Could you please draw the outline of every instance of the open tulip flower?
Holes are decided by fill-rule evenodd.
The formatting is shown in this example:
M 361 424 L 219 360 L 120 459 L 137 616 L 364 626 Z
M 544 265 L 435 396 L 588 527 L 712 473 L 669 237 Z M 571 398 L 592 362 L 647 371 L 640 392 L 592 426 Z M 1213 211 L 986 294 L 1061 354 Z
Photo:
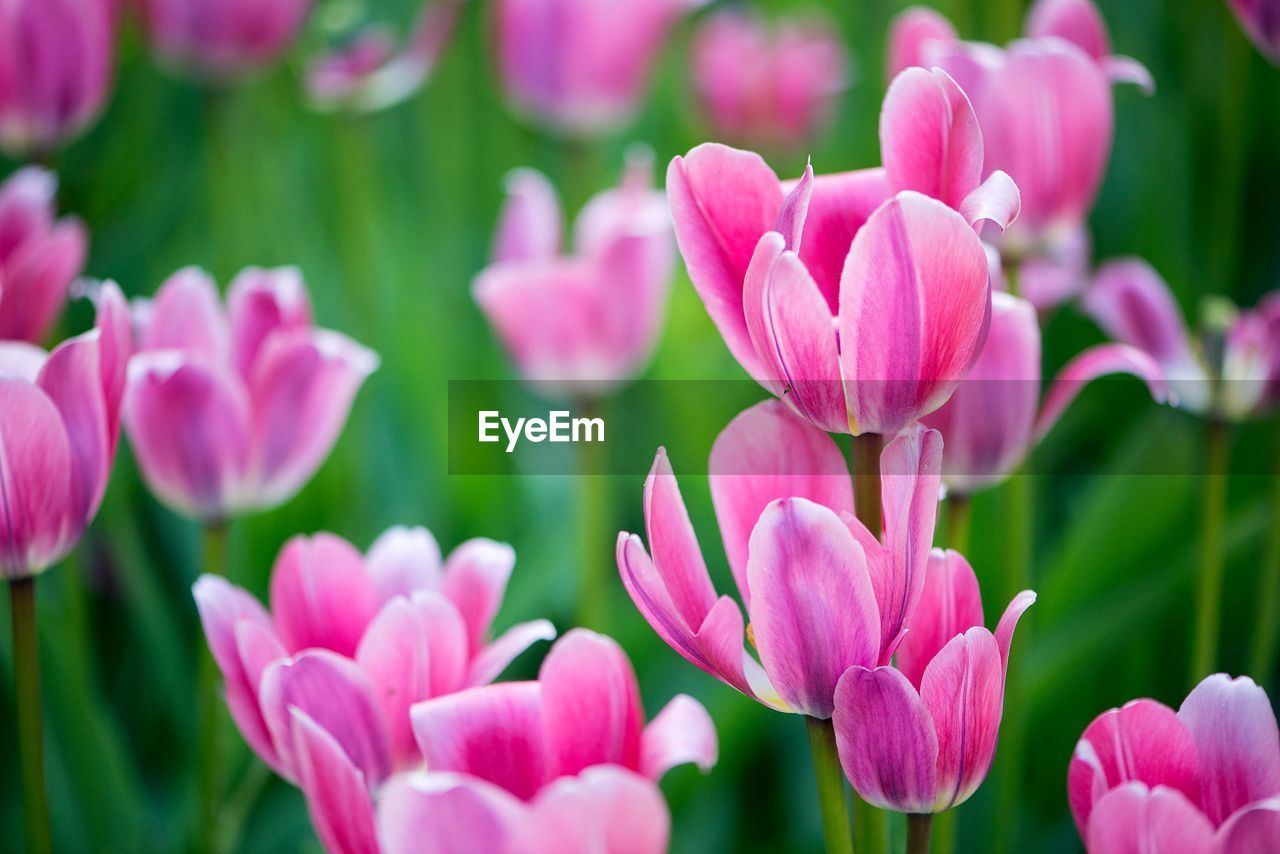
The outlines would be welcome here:
M 1275 0 L 1227 0 L 1228 4 L 1236 15 L 1245 32 L 1258 48 L 1273 64 L 1280 65 L 1280 3 Z
M 37 344 L 43 341 L 62 308 L 73 280 L 81 272 L 87 251 L 87 233 L 82 223 L 76 218 L 55 219 L 56 175 L 38 167 L 26 167 L 14 173 L 0 187 L 0 340 L 17 340 Z
M 745 651 L 743 614 L 732 597 L 716 595 L 667 455 L 660 449 L 645 485 L 644 503 L 649 553 L 637 535 L 620 533 L 616 555 L 623 582 L 634 603 L 664 641 L 693 664 L 750 697 L 776 709 L 826 720 L 832 713 L 837 680 L 851 666 L 875 667 L 888 662 L 900 643 L 924 585 L 924 568 L 933 535 L 940 482 L 942 444 L 938 432 L 916 427 L 901 434 L 885 447 L 881 459 L 884 531 L 869 531 L 853 515 L 853 484 L 835 441 L 775 401 L 767 401 L 742 412 L 716 439 L 710 463 L 712 497 L 731 568 L 750 622 L 749 636 L 760 660 Z
M 1145 854 L 1229 854 L 1280 850 L 1280 734 L 1266 692 L 1247 677 L 1232 679 L 1221 673 L 1206 677 L 1186 698 L 1177 712 L 1156 701 L 1142 698 L 1103 713 L 1088 726 L 1076 747 L 1068 772 L 1068 794 L 1074 820 L 1090 854 L 1118 854 L 1141 851 Z
M 693 43 L 690 63 L 694 87 L 701 106 L 718 135 L 728 141 L 760 146 L 773 150 L 792 150 L 806 141 L 829 120 L 841 92 L 850 84 L 849 57 L 833 25 L 822 17 L 795 18 L 769 26 L 756 17 L 730 9 L 710 16 L 701 26 Z
M 1088 239 L 1084 226 L 1107 166 L 1113 137 L 1114 111 L 1110 84 L 1116 81 L 1135 82 L 1150 90 L 1151 75 L 1135 60 L 1111 54 L 1110 39 L 1101 16 L 1089 0 L 1039 0 L 1028 13 L 1025 37 L 1002 49 L 992 45 L 959 41 L 949 23 L 934 11 L 909 9 L 895 20 L 890 33 L 891 74 L 909 66 L 941 67 L 953 76 L 969 96 L 982 127 L 987 167 L 1007 171 L 1022 192 L 1022 209 L 1018 222 L 1004 234 L 990 237 L 1008 264 L 1020 266 L 1019 293 L 1044 309 L 1079 294 L 1088 279 Z
M 252 595 L 216 575 L 201 576 L 193 590 L 209 646 L 225 680 L 227 705 L 242 735 L 258 756 L 281 775 L 308 788 L 308 765 L 300 760 L 291 707 L 297 707 L 338 741 L 372 786 L 393 770 L 420 762 L 409 723 L 409 707 L 416 702 L 493 681 L 510 662 L 534 642 L 554 637 L 554 628 L 544 619 L 517 625 L 495 640 L 490 640 L 490 626 L 500 606 L 515 558 L 511 547 L 480 538 L 460 545 L 443 563 L 437 543 L 425 529 L 394 528 L 382 535 L 365 557 L 343 539 L 327 534 L 292 539 L 281 552 L 272 571 L 269 614 Z
M 24 342 L 0 342 L 0 518 L 0 577 L 10 580 L 34 577 L 54 564 L 73 548 L 100 507 L 117 447 L 121 401 L 131 343 L 127 305 L 116 285 L 107 283 L 97 293 L 97 321 L 94 329 L 60 344 L 50 353 Z
M 641 104 L 653 64 L 674 25 L 682 17 L 708 0 L 616 0 L 607 4 L 594 0 L 497 0 L 493 7 L 495 48 L 501 81 L 507 97 L 517 111 L 543 126 L 566 135 L 589 136 L 612 131 L 628 122 Z
M 1146 352 L 1125 344 L 1106 344 L 1087 349 L 1068 363 L 1054 381 L 1041 407 L 1041 335 L 1035 308 L 1030 302 L 1006 293 L 994 293 L 990 332 L 977 362 L 947 403 L 923 422 L 942 433 L 946 451 L 943 460 L 943 477 L 949 491 L 967 495 L 994 485 L 1012 474 L 1053 425 L 1088 381 L 1107 374 L 1128 373 L 1143 379 L 1157 402 L 1166 399 L 1162 368 Z
M 1007 665 L 1016 622 L 1037 597 L 1029 590 L 1018 594 L 1005 610 L 994 633 L 983 627 L 983 610 L 977 580 L 967 561 L 958 552 L 934 550 L 929 559 L 923 594 L 909 622 L 909 630 L 897 654 L 896 667 L 852 666 L 840 679 L 835 696 L 834 726 L 842 765 L 856 792 L 871 804 L 903 813 L 939 813 L 965 802 L 983 782 L 994 757 L 1002 712 Z
M 389 783 L 378 807 L 379 836 L 385 853 L 479 851 L 507 854 L 656 854 L 667 851 L 670 818 L 657 782 L 669 768 L 690 762 L 707 771 L 717 760 L 717 740 L 713 724 L 703 706 L 686 695 L 677 696 L 647 725 L 635 676 L 625 652 L 609 638 L 578 628 L 557 642 L 545 659 L 536 682 L 507 683 L 478 688 L 417 704 L 412 711 L 413 726 L 427 770 L 399 776 Z
M 758 155 L 710 143 L 671 162 L 666 180 L 677 239 L 692 281 L 731 352 L 754 378 L 817 426 L 829 431 L 894 435 L 942 404 L 978 355 L 991 310 L 987 256 L 972 224 L 990 218 L 1002 227 L 1016 216 L 1019 193 L 1001 172 L 982 183 L 982 135 L 966 96 L 946 73 L 910 69 L 893 81 L 879 120 L 884 168 L 815 177 L 811 168 L 794 184 L 783 184 Z
M 47 155 L 85 129 L 101 111 L 111 87 L 117 12 L 117 0 L 9 0 L 0 13 L 0 148 L 11 155 Z
M 174 510 L 204 520 L 219 520 L 242 511 L 271 508 L 294 496 L 325 459 L 343 427 L 357 390 L 378 365 L 378 356 L 343 335 L 313 327 L 309 299 L 299 272 L 294 268 L 244 270 L 231 284 L 225 313 L 214 282 L 201 271 L 188 267 L 171 276 L 152 300 L 134 309 L 140 348 L 130 364 L 124 420 L 143 475 L 152 491 Z
M 258 70 L 275 62 L 294 40 L 306 19 L 312 5 L 311 0 L 256 0 L 250 3 L 239 0 L 138 0 L 137 4 L 153 50 L 167 64 L 205 78 L 224 80 Z
M 1266 412 L 1280 402 L 1280 294 L 1272 294 L 1255 310 L 1238 312 L 1221 302 L 1216 305 L 1228 309 L 1213 317 L 1197 339 L 1191 336 L 1169 287 L 1150 265 L 1136 258 L 1107 263 L 1099 272 L 1083 299 L 1084 308 L 1112 338 L 1145 351 L 1160 365 L 1176 403 L 1194 413 L 1219 420 L 1238 421 Z
M 618 188 L 596 195 L 580 212 L 574 226 L 574 255 L 561 255 L 561 214 L 554 188 L 544 176 L 531 169 L 516 170 L 507 179 L 508 198 L 500 217 L 489 266 L 474 279 L 473 295 L 523 377 L 553 395 L 603 394 L 639 373 L 650 358 L 662 329 L 673 270 L 675 253 L 665 195 L 652 187 L 652 164 L 647 152 L 631 154 Z

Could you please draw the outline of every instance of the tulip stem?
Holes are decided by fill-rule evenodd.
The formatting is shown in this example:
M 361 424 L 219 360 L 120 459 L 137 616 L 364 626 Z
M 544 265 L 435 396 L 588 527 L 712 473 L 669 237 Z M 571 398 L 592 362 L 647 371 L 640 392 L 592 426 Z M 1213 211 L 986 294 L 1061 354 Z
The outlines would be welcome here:
M 1205 438 L 1207 467 L 1204 476 L 1200 564 L 1196 590 L 1196 608 L 1193 651 L 1190 680 L 1193 686 L 1216 667 L 1224 564 L 1224 536 L 1229 458 L 1229 437 L 1227 425 L 1219 419 L 1207 421 Z
M 946 547 L 964 554 L 968 552 L 970 540 L 972 506 L 970 496 L 954 493 L 947 497 L 947 516 Z
M 929 854 L 930 848 L 930 834 L 933 816 L 927 814 L 908 814 L 906 818 L 907 824 L 906 854 Z
M 198 839 L 197 850 L 204 852 L 217 851 L 217 814 L 222 775 L 222 745 L 218 690 L 219 672 L 211 653 L 204 644 L 200 644 L 198 667 L 199 714 L 197 735 Z M 201 571 L 220 576 L 226 576 L 228 527 L 224 520 L 207 522 L 203 529 L 203 555 Z
M 17 578 L 10 582 L 13 654 L 20 770 L 25 822 L 27 850 L 35 854 L 47 854 L 52 851 L 52 836 L 44 772 L 42 711 L 38 643 L 35 606 L 35 578 Z
M 609 481 L 605 474 L 605 447 L 603 442 L 579 442 L 579 470 L 576 482 L 578 489 L 579 582 L 578 599 L 578 625 L 607 632 L 608 610 L 606 603 L 608 595 L 607 568 L 610 564 L 612 552 L 608 535 L 611 529 Z M 600 407 L 596 400 L 585 400 L 578 406 L 582 418 L 600 418 Z
M 806 720 L 817 788 L 826 854 L 853 854 L 854 849 L 847 802 L 844 778 L 838 755 L 832 720 L 807 717 Z
M 1273 517 L 1268 533 L 1263 559 L 1258 599 L 1259 614 L 1255 625 L 1250 672 L 1264 687 L 1273 677 L 1274 659 L 1277 637 L 1280 633 L 1280 469 L 1272 473 L 1272 493 L 1271 497 Z

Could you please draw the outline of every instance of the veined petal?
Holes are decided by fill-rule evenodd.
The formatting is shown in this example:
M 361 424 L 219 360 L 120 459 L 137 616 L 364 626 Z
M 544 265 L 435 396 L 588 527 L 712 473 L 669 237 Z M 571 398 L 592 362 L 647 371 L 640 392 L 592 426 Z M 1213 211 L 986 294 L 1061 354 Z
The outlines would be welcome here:
M 562 778 L 550 784 L 534 801 L 526 836 L 519 849 L 519 854 L 661 854 L 669 849 L 670 819 L 665 800 L 655 783 L 624 768 L 603 765 L 587 769 L 579 776 Z
M 908 624 L 909 629 L 897 651 L 896 666 L 918 690 L 927 667 L 951 639 L 984 622 L 983 610 L 977 578 L 967 560 L 956 551 L 935 549 L 928 556 L 924 585 L 919 602 Z
M 804 239 L 797 254 L 825 299 L 832 316 L 837 314 L 843 269 L 855 236 L 877 209 L 892 195 L 885 170 L 880 167 L 840 173 L 815 176 L 804 223 Z
M 784 248 L 789 251 L 799 253 L 802 243 L 803 232 L 814 183 L 814 175 L 812 164 L 808 163 L 801 178 L 787 194 L 780 209 L 772 230 L 784 238 Z M 755 250 L 759 253 L 759 244 Z
M 328 851 L 346 854 L 377 854 L 378 848 L 375 831 L 373 806 L 366 780 L 361 772 L 351 761 L 335 738 L 315 722 L 307 713 L 295 707 L 290 710 L 299 785 L 306 797 L 309 812 L 318 837 Z
M 1157 402 L 1164 402 L 1168 395 L 1163 371 L 1152 357 L 1135 347 L 1122 344 L 1098 345 L 1080 354 L 1065 366 L 1052 385 L 1037 420 L 1035 433 L 1038 440 L 1047 433 L 1086 384 L 1095 378 L 1116 373 L 1132 374 L 1145 382 L 1152 397 Z
M 272 570 L 270 585 L 270 604 L 279 636 L 289 650 L 296 652 L 309 648 L 329 649 L 343 656 L 353 656 L 367 626 L 377 613 L 379 603 L 371 581 L 365 571 L 363 558 L 357 550 L 346 541 L 332 534 L 322 533 L 311 537 L 298 536 L 290 540 L 281 551 Z
M 1018 187 L 1010 176 L 1001 170 L 996 170 L 981 184 L 965 196 L 959 206 L 960 212 L 971 225 L 977 226 L 984 221 L 990 221 L 1003 232 L 1016 220 L 1021 210 L 1021 195 Z
M 423 850 L 438 854 L 472 854 L 477 851 L 505 852 L 521 831 L 526 813 L 524 806 L 512 795 L 497 786 L 473 776 L 438 771 L 402 774 L 392 778 L 381 793 L 377 810 L 378 839 L 385 854 L 420 854 Z
M 983 167 L 983 138 L 976 114 L 965 93 L 944 70 L 913 67 L 901 72 L 891 83 L 884 99 L 880 117 L 880 138 L 882 157 L 892 191 L 913 190 L 938 200 L 958 210 L 965 199 L 981 183 Z
M 94 330 L 58 345 L 44 364 L 37 379 L 37 385 L 57 407 L 69 445 L 71 488 L 69 521 L 73 524 L 67 533 L 74 542 L 100 506 L 114 452 L 110 442 L 106 404 L 103 392 L 100 355 L 101 332 Z
M 1141 783 L 1131 782 L 1109 792 L 1098 801 L 1089 822 L 1086 844 L 1090 854 L 1211 854 L 1215 851 L 1213 826 L 1200 811 L 1176 790 L 1163 787 L 1152 789 Z
M 714 723 L 704 706 L 691 696 L 681 694 L 673 698 L 645 728 L 642 734 L 642 745 L 640 771 L 648 778 L 659 781 L 670 768 L 691 762 L 704 772 L 709 771 L 718 761 L 718 741 Z
M 1219 829 L 1217 835 L 1218 849 L 1222 852 L 1272 851 L 1280 841 L 1280 797 L 1268 799 L 1237 811 Z

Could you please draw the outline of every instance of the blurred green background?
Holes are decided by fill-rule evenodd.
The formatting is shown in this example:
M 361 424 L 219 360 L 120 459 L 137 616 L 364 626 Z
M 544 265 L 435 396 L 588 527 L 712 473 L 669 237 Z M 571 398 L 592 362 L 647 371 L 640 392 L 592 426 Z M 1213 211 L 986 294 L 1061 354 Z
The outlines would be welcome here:
M 335 453 L 298 499 L 233 526 L 231 579 L 264 597 L 274 554 L 294 533 L 330 530 L 365 548 L 390 524 L 426 524 L 447 549 L 474 535 L 509 541 L 520 556 L 498 626 L 546 615 L 564 631 L 574 623 L 579 557 L 575 477 L 447 475 L 447 381 L 512 376 L 469 294 L 470 279 L 484 264 L 506 170 L 531 164 L 568 186 L 570 210 L 615 177 L 626 144 L 647 141 L 660 164 L 709 137 L 690 101 L 685 60 L 693 19 L 679 28 L 659 64 L 648 103 L 630 130 L 583 151 L 550 141 L 511 118 L 498 94 L 488 38 L 489 3 L 472 0 L 435 76 L 418 97 L 373 116 L 318 115 L 306 109 L 298 57 L 317 45 L 324 8 L 291 61 L 234 89 L 206 90 L 158 71 L 132 31 L 124 35 L 115 94 L 102 121 L 60 158 L 61 209 L 84 217 L 93 235 L 89 275 L 116 278 L 129 295 L 148 295 L 178 266 L 201 264 L 225 283 L 243 265 L 297 264 L 307 277 L 321 324 L 343 330 L 380 352 L 383 366 L 362 391 Z M 958 813 L 961 850 L 1078 850 L 1065 799 L 1065 772 L 1074 742 L 1096 713 L 1140 695 L 1177 705 L 1185 694 L 1201 477 L 1147 474 L 1202 455 L 1202 426 L 1189 416 L 1155 408 L 1137 382 L 1121 381 L 1089 389 L 1035 456 L 1036 475 L 976 499 L 971 560 L 982 582 L 990 622 L 1010 596 L 1007 566 L 1015 560 L 1041 595 L 1013 653 L 1021 684 L 1008 697 L 1006 727 L 1025 728 L 1026 768 L 1010 775 L 1001 752 L 989 781 Z M 39 580 L 50 790 L 58 849 L 69 851 L 181 850 L 192 821 L 195 645 L 203 643 L 189 590 L 199 570 L 197 530 L 149 497 L 124 443 L 101 515 L 73 558 Z M 1098 0 L 1117 50 L 1146 62 L 1158 82 L 1154 98 L 1122 86 L 1116 93 L 1116 143 L 1092 225 L 1097 258 L 1139 253 L 1164 273 L 1190 316 L 1204 295 L 1222 293 L 1247 306 L 1280 282 L 1280 73 L 1254 52 L 1219 0 Z M 626 599 L 613 567 L 613 533 L 642 529 L 640 475 L 599 478 L 612 515 L 589 558 L 606 566 L 608 626 L 632 655 L 651 713 L 681 690 L 705 702 L 719 726 L 723 758 L 710 775 L 682 768 L 667 779 L 676 851 L 819 850 L 820 832 L 804 729 L 798 719 L 768 711 L 700 673 L 661 643 Z M 1222 669 L 1244 671 L 1266 532 L 1278 523 L 1273 493 L 1280 433 L 1271 421 L 1234 431 Z M 876 164 L 886 24 L 905 2 L 826 0 L 853 52 L 857 75 L 833 126 L 806 151 L 773 163 L 782 175 L 797 174 L 809 152 L 819 173 Z M 318 850 L 298 791 L 258 771 L 237 736 L 233 803 L 245 820 L 237 845 L 244 851 Z M 673 380 L 742 378 L 681 270 L 673 289 L 670 322 L 648 377 Z M 731 589 L 703 474 L 709 439 L 673 460 L 718 586 Z M 939 4 L 967 37 L 1003 41 L 1018 34 L 1024 3 L 950 0 Z M 687 397 L 650 413 L 656 435 L 713 437 L 727 418 Z M 1045 325 L 1046 376 L 1101 335 L 1068 306 Z M 0 762 L 0 824 L 14 840 L 20 820 L 16 762 Z M 7 627 L 3 634 L 0 721 L 5 757 L 15 752 Z M 409 22 L 414 4 L 386 0 L 386 7 L 345 10 Z M 512 673 L 532 675 L 545 647 L 525 655 Z M 769 13 L 816 5 L 776 1 L 756 4 Z M 68 313 L 67 332 L 88 325 L 81 305 Z M 1021 520 L 1032 506 L 1033 541 L 1020 541 Z M 1252 674 L 1276 690 L 1276 674 Z

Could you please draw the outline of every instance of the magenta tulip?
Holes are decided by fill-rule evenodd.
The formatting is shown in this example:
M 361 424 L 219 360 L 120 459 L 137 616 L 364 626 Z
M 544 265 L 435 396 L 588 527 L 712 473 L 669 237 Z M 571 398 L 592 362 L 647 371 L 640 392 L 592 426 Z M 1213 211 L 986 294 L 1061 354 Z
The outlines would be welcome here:
M 343 109 L 355 112 L 369 112 L 389 108 L 411 97 L 426 83 L 452 33 L 464 0 L 432 0 L 424 8 L 403 46 L 398 46 L 396 40 L 385 27 L 374 25 L 361 31 L 346 45 L 313 61 L 307 70 L 306 87 L 312 103 L 319 109 L 324 111 Z
M 1084 308 L 1113 339 L 1145 351 L 1159 364 L 1169 384 L 1172 398 L 1177 404 L 1197 414 L 1234 421 L 1243 420 L 1264 413 L 1280 401 L 1276 393 L 1280 388 L 1280 297 L 1272 296 L 1257 310 L 1236 313 L 1222 329 L 1205 329 L 1199 339 L 1192 337 L 1169 287 L 1150 265 L 1136 258 L 1107 263 L 1099 272 L 1083 299 Z M 1216 339 L 1220 346 L 1202 347 L 1201 339 Z
M 1068 772 L 1068 795 L 1076 825 L 1091 854 L 1106 854 L 1141 851 L 1147 854 L 1228 854 L 1277 850 L 1280 845 L 1280 733 L 1265 691 L 1246 677 L 1232 679 L 1221 673 L 1206 678 L 1190 693 L 1177 712 L 1154 700 L 1139 699 L 1100 715 L 1089 725 L 1077 745 Z
M 978 355 L 991 309 L 987 257 L 971 224 L 988 218 L 1003 227 L 1018 214 L 1018 191 L 1001 172 L 982 183 L 982 136 L 965 95 L 945 73 L 910 69 L 894 81 L 885 100 L 880 125 L 884 168 L 814 178 L 811 168 L 795 185 L 784 186 L 758 155 L 716 145 L 702 145 L 669 165 L 668 186 L 677 239 L 694 285 L 734 356 L 753 377 L 818 427 L 831 431 L 893 435 L 943 404 Z
M 693 763 L 707 771 L 717 760 L 716 732 L 704 707 L 688 696 L 678 695 L 647 725 L 635 675 L 623 650 L 611 639 L 578 628 L 556 643 L 543 664 L 537 682 L 508 683 L 475 689 L 417 704 L 412 711 L 413 725 L 428 771 L 402 775 L 388 785 L 378 809 L 379 838 L 386 854 L 427 851 L 539 852 L 543 854 L 656 854 L 667 851 L 670 818 L 656 782 L 674 765 Z
M 507 179 L 508 198 L 500 217 L 489 266 L 476 277 L 472 293 L 523 377 L 555 396 L 602 394 L 640 373 L 650 358 L 662 329 L 673 271 L 674 249 L 665 195 L 651 187 L 651 161 L 647 155 L 631 155 L 618 188 L 597 195 L 583 208 L 574 226 L 574 253 L 567 257 L 560 253 L 561 214 L 553 187 L 541 174 L 529 169 L 516 170 Z
M 1005 293 L 995 293 L 989 335 L 976 364 L 945 406 L 926 418 L 924 423 L 940 432 L 944 441 L 943 475 L 949 491 L 960 494 L 972 494 L 1002 481 L 1018 468 L 1034 446 L 1044 437 L 1086 383 L 1100 376 L 1117 373 L 1130 373 L 1144 380 L 1156 401 L 1164 402 L 1165 385 L 1161 368 L 1148 354 L 1134 347 L 1121 344 L 1102 345 L 1085 350 L 1066 365 L 1053 383 L 1041 407 L 1041 335 L 1035 308 L 1030 302 Z
M 325 459 L 343 427 L 357 390 L 378 365 L 378 356 L 343 335 L 312 327 L 310 302 L 299 272 L 293 268 L 244 270 L 230 286 L 225 313 L 214 282 L 201 271 L 187 267 L 166 280 L 153 301 L 134 310 L 139 332 L 139 351 L 130 364 L 124 420 L 143 475 L 152 491 L 174 510 L 205 520 L 220 520 L 237 513 L 274 507 L 295 495 Z
M 835 696 L 834 724 L 841 763 L 856 792 L 870 804 L 905 813 L 939 813 L 965 802 L 983 782 L 994 756 L 1001 717 L 1008 659 L 1016 623 L 1037 596 L 1029 590 L 1018 594 L 1005 611 L 994 633 L 983 627 L 983 610 L 976 577 L 964 557 L 953 551 L 934 550 L 929 559 L 924 591 L 909 624 L 910 630 L 898 651 L 897 667 L 852 666 L 840 679 Z
M 207 78 L 222 80 L 258 70 L 275 62 L 295 39 L 310 10 L 311 0 L 168 0 L 138 0 L 139 9 L 153 49 L 162 61 L 176 68 Z
M 770 26 L 756 16 L 726 10 L 710 17 L 701 26 L 692 44 L 691 74 L 701 110 L 721 139 L 776 150 L 791 150 L 802 144 L 828 123 L 850 78 L 849 57 L 832 23 L 819 16 L 784 20 Z
M 269 613 L 250 594 L 217 576 L 204 575 L 195 584 L 194 593 L 208 643 L 225 680 L 227 705 L 244 738 L 264 762 L 289 779 L 300 779 L 287 704 L 272 705 L 268 690 L 292 691 L 290 679 L 308 679 L 309 671 L 340 671 L 341 681 L 377 721 L 377 766 L 384 776 L 390 769 L 411 766 L 420 761 L 408 720 L 412 703 L 490 682 L 532 643 L 554 637 L 554 629 L 545 619 L 516 625 L 494 641 L 489 634 L 516 557 L 510 547 L 487 540 L 468 540 L 443 561 L 435 539 L 424 529 L 392 528 L 363 556 L 345 540 L 329 534 L 294 538 L 282 550 L 271 573 Z M 324 696 L 316 696 L 316 708 L 301 708 L 324 726 L 324 715 L 340 715 L 341 707 L 327 708 Z M 268 679 L 284 680 L 282 685 L 269 686 Z
M 113 0 L 9 0 L 0 13 L 0 148 L 12 155 L 48 155 L 84 130 L 100 113 L 110 90 L 113 66 L 116 14 Z
M 56 175 L 37 167 L 27 167 L 13 174 L 0 187 L 0 340 L 15 340 L 38 344 L 44 339 L 60 313 L 72 282 L 82 269 L 87 251 L 88 236 L 83 224 L 76 218 L 55 219 Z
M 616 129 L 630 120 L 641 103 L 652 67 L 672 28 L 681 17 L 708 0 L 618 0 L 604 5 L 596 0 L 497 0 L 494 6 L 494 38 L 500 76 L 507 97 L 517 111 L 541 125 L 570 135 L 592 135 Z
M 125 372 L 131 346 L 127 307 L 117 287 L 109 282 L 97 293 L 97 323 L 95 329 L 60 344 L 49 355 L 32 344 L 0 341 L 0 505 L 0 577 L 10 580 L 30 578 L 52 566 L 74 547 L 101 504 L 116 450 Z
M 1260 51 L 1274 64 L 1280 65 L 1280 4 L 1273 0 L 1227 0 L 1228 4 L 1234 12 L 1244 30 Z
M 645 485 L 644 504 L 649 552 L 635 534 L 620 533 L 616 553 L 622 580 L 636 606 L 663 639 L 690 662 L 744 694 L 778 710 L 829 719 L 838 678 L 852 665 L 871 667 L 888 662 L 901 640 L 924 585 L 924 566 L 933 534 L 940 481 L 942 443 L 936 431 L 910 429 L 889 443 L 881 457 L 884 531 L 870 532 L 854 517 L 852 481 L 834 440 L 773 400 L 742 412 L 718 437 L 710 457 L 711 491 L 727 553 L 760 661 L 745 651 L 743 614 L 732 598 L 716 594 L 666 453 L 660 449 Z

